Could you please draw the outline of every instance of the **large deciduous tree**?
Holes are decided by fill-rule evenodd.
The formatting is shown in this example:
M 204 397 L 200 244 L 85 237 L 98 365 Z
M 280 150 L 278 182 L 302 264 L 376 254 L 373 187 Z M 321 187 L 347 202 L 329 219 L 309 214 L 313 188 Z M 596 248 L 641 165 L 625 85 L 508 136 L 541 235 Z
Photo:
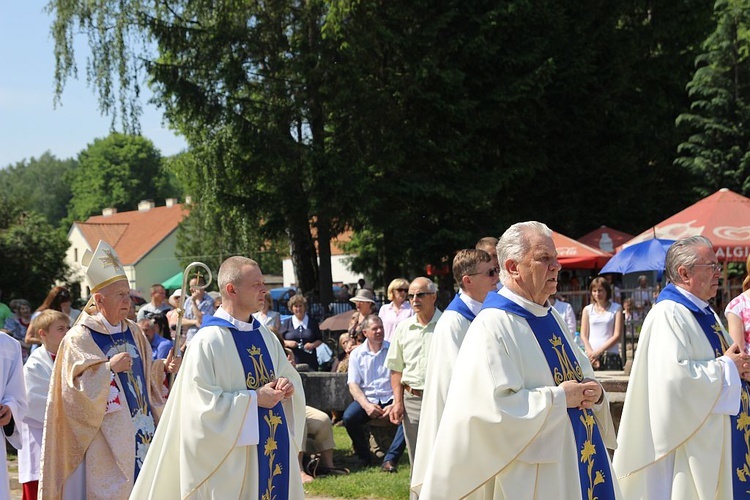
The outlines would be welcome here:
M 690 111 L 679 116 L 678 123 L 686 133 L 686 140 L 679 146 L 677 164 L 688 168 L 699 180 L 699 192 L 703 197 L 723 187 L 746 194 L 750 194 L 750 93 L 750 2 L 746 0 L 720 0 L 715 3 L 714 9 L 715 29 L 702 46 L 703 51 L 696 59 L 696 69 L 688 88 L 691 99 Z
M 71 198 L 70 175 L 77 166 L 77 162 L 73 159 L 61 160 L 57 158 L 49 152 L 45 152 L 42 156 L 19 162 L 4 169 L 0 170 L 0 181 L 4 194 L 19 211 L 35 211 L 44 216 L 51 225 L 58 225 L 67 215 L 67 206 Z
M 0 273 L 4 299 L 24 298 L 35 304 L 40 304 L 51 287 L 67 278 L 68 269 L 64 259 L 69 245 L 64 229 L 55 229 L 43 216 L 33 212 L 22 212 L 10 204 L 5 196 L 0 196 Z
M 118 106 L 126 127 L 133 126 L 134 96 L 138 94 L 140 63 L 144 59 L 158 102 L 163 105 L 170 121 L 187 139 L 200 166 L 196 173 L 200 178 L 197 196 L 203 205 L 222 210 L 232 207 L 244 211 L 266 237 L 288 234 L 300 286 L 304 290 L 321 289 L 323 299 L 330 299 L 330 237 L 341 229 L 352 211 L 348 200 L 356 198 L 355 185 L 349 184 L 350 190 L 332 196 L 327 183 L 345 184 L 350 175 L 346 162 L 333 162 L 326 148 L 326 72 L 332 63 L 320 33 L 325 13 L 322 0 L 256 2 L 173 1 L 151 5 L 137 0 L 100 2 L 95 6 L 53 0 L 49 7 L 55 16 L 54 33 L 57 50 L 57 78 L 60 83 L 75 70 L 72 37 L 80 28 L 88 34 L 93 53 L 88 66 L 106 111 L 118 108 L 112 89 L 115 80 L 123 92 Z M 320 253 L 320 273 L 316 256 L 315 239 Z M 139 51 L 138 41 L 145 41 L 146 49 Z
M 163 169 L 161 155 L 150 140 L 140 136 L 112 133 L 107 138 L 97 139 L 78 155 L 79 167 L 71 172 L 71 186 L 72 196 L 69 208 L 69 215 L 72 220 L 83 220 L 107 207 L 112 207 L 121 210 L 135 210 L 139 201 L 149 199 L 154 200 L 174 195 Z

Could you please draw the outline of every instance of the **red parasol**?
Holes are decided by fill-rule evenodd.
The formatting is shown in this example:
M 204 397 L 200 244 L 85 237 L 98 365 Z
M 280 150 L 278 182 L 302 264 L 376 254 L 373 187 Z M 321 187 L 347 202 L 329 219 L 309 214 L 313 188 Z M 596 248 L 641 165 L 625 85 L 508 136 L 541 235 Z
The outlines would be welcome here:
M 611 254 L 589 246 L 554 231 L 553 232 L 552 238 L 558 253 L 558 260 L 563 268 L 574 269 L 601 269 L 612 256 Z
M 739 261 L 744 262 L 750 253 L 750 199 L 723 188 L 640 234 L 623 246 L 629 245 L 652 238 L 675 239 L 696 235 L 706 236 L 712 241 L 718 260 L 724 262 Z
M 589 246 L 599 249 L 603 251 L 612 253 L 615 248 L 627 242 L 633 238 L 633 235 L 602 225 L 602 226 L 587 234 L 579 238 L 578 241 Z

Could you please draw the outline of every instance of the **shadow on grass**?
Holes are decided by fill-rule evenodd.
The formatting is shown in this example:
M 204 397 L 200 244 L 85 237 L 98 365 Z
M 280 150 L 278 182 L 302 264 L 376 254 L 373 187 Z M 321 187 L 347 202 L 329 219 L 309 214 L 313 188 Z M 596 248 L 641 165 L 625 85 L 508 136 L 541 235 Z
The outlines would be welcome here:
M 341 467 L 346 467 L 352 472 L 348 475 L 318 477 L 311 483 L 304 485 L 306 497 L 324 497 L 358 499 L 402 500 L 409 498 L 409 489 L 410 469 L 408 457 L 406 453 L 401 457 L 397 473 L 385 473 L 380 470 L 380 464 L 367 467 L 361 466 L 357 457 L 353 455 L 350 438 L 343 427 L 334 427 L 334 438 L 336 445 L 334 452 L 334 465 Z

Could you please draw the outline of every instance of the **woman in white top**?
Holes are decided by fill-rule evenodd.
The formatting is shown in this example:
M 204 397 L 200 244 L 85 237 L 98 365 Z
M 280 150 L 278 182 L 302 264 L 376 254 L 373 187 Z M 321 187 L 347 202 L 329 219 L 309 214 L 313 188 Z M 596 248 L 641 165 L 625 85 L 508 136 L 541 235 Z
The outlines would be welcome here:
M 281 319 L 280 314 L 272 309 L 273 305 L 273 300 L 271 295 L 268 291 L 265 295 L 265 299 L 261 310 L 251 315 L 275 334 L 279 334 L 281 323 Z
M 623 324 L 623 313 L 620 305 L 612 301 L 611 288 L 608 282 L 603 277 L 597 277 L 590 283 L 591 303 L 583 309 L 581 321 L 581 338 L 584 343 L 586 353 L 595 369 L 604 370 L 622 370 L 622 360 L 619 353 L 619 341 L 621 337 Z

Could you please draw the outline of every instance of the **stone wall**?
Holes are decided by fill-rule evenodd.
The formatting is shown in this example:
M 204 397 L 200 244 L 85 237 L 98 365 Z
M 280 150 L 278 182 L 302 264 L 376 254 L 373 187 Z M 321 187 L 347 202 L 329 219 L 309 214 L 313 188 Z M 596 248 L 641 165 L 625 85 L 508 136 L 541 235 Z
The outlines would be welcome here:
M 353 401 L 347 386 L 347 375 L 343 373 L 313 372 L 300 372 L 308 405 L 327 412 L 333 410 L 343 411 Z M 616 372 L 600 372 L 599 379 L 608 394 L 612 415 L 616 429 L 618 428 L 627 385 L 628 377 Z

